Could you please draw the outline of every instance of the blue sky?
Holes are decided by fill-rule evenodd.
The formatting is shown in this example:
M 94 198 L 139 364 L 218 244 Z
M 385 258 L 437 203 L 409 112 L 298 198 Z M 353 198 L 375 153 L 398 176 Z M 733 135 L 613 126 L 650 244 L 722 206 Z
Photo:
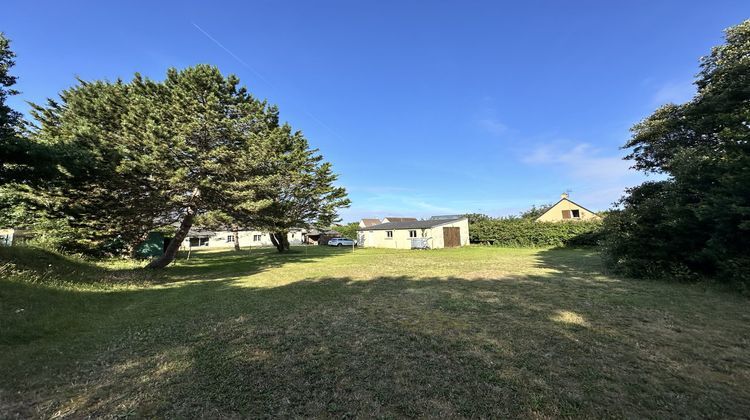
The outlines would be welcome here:
M 627 169 L 620 146 L 628 139 L 628 128 L 665 102 L 683 102 L 695 92 L 691 82 L 698 69 L 698 58 L 722 41 L 723 29 L 750 17 L 749 1 L 535 1 L 517 2 L 469 1 L 344 1 L 152 2 L 44 2 L 5 0 L 0 28 L 14 43 L 21 94 L 10 101 L 17 110 L 29 111 L 25 101 L 40 102 L 74 83 L 76 75 L 85 79 L 129 79 L 135 71 L 160 80 L 168 68 L 211 62 L 227 73 L 236 73 L 255 95 L 279 105 L 283 119 L 302 131 L 333 165 L 354 204 L 340 213 L 345 221 L 390 215 L 417 216 L 471 212 L 507 216 L 535 204 L 555 202 L 561 192 L 570 189 L 574 200 L 592 209 L 607 209 L 626 187 L 638 184 L 644 177 Z

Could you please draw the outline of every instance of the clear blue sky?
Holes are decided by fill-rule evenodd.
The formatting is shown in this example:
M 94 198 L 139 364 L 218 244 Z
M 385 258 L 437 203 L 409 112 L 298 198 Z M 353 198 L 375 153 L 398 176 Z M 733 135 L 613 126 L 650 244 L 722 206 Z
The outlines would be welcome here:
M 523 2 L 465 1 L 266 1 L 195 3 L 180 1 L 123 2 L 111 7 L 103 2 L 4 1 L 0 27 L 13 41 L 21 94 L 10 102 L 15 108 L 27 113 L 26 101 L 40 101 L 73 84 L 75 75 L 87 79 L 128 79 L 137 71 L 153 78 L 162 78 L 167 68 L 212 62 L 226 73 L 236 73 L 254 94 L 280 106 L 282 118 L 304 133 L 334 165 L 354 204 L 342 213 L 345 221 L 389 215 L 418 216 L 479 211 L 493 215 L 513 214 L 528 206 L 556 201 L 562 191 L 570 188 L 574 200 L 592 209 L 605 209 L 619 197 L 624 187 L 639 183 L 644 177 L 628 171 L 619 148 L 628 138 L 628 128 L 665 102 L 687 100 L 694 91 L 691 82 L 698 69 L 698 59 L 721 41 L 723 29 L 750 17 L 750 1 L 529 1 Z

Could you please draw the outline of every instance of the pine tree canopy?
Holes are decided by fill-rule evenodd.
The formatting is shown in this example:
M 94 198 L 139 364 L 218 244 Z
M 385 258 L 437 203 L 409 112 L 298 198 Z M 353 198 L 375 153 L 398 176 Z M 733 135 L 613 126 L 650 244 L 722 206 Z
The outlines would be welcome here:
M 61 176 L 44 184 L 44 196 L 57 197 L 55 211 L 69 220 L 69 224 L 94 243 L 117 239 L 133 248 L 154 228 L 180 222 L 174 242 L 182 241 L 197 215 L 223 214 L 224 219 L 260 223 L 259 214 L 272 208 L 279 227 L 290 227 L 289 223 L 308 224 L 320 219 L 326 223 L 335 216 L 336 208 L 347 204 L 344 190 L 333 186 L 336 177 L 328 164 L 308 144 L 300 132 L 292 132 L 288 125 L 279 123 L 278 109 L 250 95 L 235 76 L 223 76 L 215 66 L 198 65 L 184 70 L 170 69 L 164 81 L 155 81 L 137 74 L 130 82 L 84 81 L 61 93 L 59 99 L 32 107 L 37 126 L 30 135 L 32 143 L 56 150 Z M 287 204 L 291 198 L 304 201 L 304 210 Z M 178 248 L 176 243 L 171 256 L 152 266 L 167 265 Z M 308 207 L 310 201 L 324 204 Z

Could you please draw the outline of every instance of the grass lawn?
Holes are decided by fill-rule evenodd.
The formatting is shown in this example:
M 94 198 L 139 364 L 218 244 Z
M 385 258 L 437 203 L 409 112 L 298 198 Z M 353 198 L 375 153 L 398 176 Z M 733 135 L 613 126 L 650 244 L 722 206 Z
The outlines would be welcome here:
M 199 252 L 160 273 L 141 270 L 121 262 L 87 263 L 27 249 L 0 249 L 0 417 L 130 416 L 143 417 L 242 417 L 246 416 L 323 417 L 359 416 L 406 417 L 746 417 L 750 411 L 750 300 L 699 286 L 619 279 L 602 273 L 598 256 L 593 251 L 472 248 L 425 251 L 340 250 L 315 247 L 280 256 L 271 250 Z

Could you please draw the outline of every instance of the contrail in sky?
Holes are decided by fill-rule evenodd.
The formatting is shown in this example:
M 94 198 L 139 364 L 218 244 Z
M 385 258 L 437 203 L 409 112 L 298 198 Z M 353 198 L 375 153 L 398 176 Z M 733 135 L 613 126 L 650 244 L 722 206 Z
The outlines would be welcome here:
M 192 25 L 205 36 L 228 54 L 238 62 L 251 71 L 256 76 L 274 90 L 278 90 L 270 81 L 241 58 L 234 53 L 197 24 L 192 21 Z M 313 114 L 306 110 L 304 106 L 299 106 L 303 112 L 336 137 L 341 140 L 343 139 L 337 132 Z

